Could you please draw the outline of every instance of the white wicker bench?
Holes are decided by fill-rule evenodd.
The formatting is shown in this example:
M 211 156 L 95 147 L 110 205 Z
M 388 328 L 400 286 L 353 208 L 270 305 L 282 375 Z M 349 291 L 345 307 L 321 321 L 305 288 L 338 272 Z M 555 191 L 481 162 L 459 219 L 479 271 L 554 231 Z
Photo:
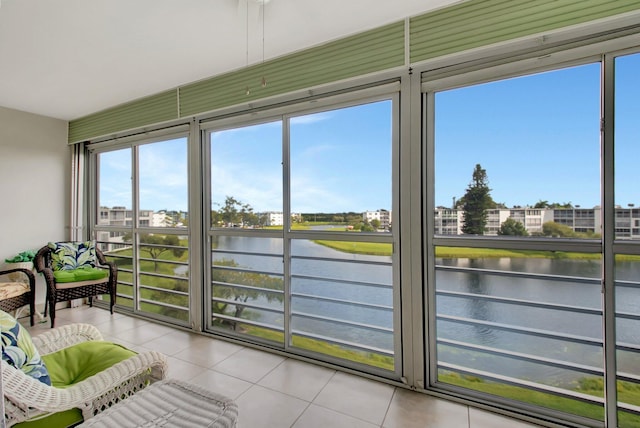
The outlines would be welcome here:
M 238 407 L 232 399 L 189 383 L 173 379 L 165 380 L 157 382 L 84 422 L 78 427 L 110 428 L 112 427 L 127 428 L 161 426 L 165 428 L 187 428 L 200 427 L 223 428 L 233 428 L 237 427 Z

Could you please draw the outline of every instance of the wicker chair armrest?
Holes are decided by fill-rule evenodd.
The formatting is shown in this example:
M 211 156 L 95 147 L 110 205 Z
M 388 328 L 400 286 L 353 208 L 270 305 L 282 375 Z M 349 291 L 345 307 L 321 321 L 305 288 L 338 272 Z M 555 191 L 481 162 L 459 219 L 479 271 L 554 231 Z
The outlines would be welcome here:
M 51 268 L 45 267 L 43 268 L 38 270 L 38 272 L 42 274 L 45 280 L 46 285 L 51 288 L 55 289 L 55 278 L 53 274 L 53 270 Z
M 167 366 L 166 356 L 155 351 L 147 351 L 120 362 L 97 374 L 67 388 L 62 389 L 48 386 L 2 361 L 2 377 L 4 393 L 7 398 L 23 407 L 27 406 L 41 412 L 59 412 L 74 408 L 86 409 L 92 406 L 92 402 L 120 386 L 135 376 L 149 370 L 157 375 L 161 376 L 158 380 L 165 377 Z
M 19 272 L 23 273 L 27 276 L 30 286 L 31 291 L 35 288 L 35 276 L 31 270 L 23 268 L 14 268 L 10 269 L 0 270 L 0 276 L 3 275 L 9 274 L 15 272 Z
M 42 272 L 46 268 L 50 268 L 49 263 L 50 253 L 50 249 L 45 245 L 37 252 L 33 262 L 35 267 L 38 272 Z
M 109 261 L 107 259 L 103 252 L 97 247 L 96 248 L 96 257 L 98 262 L 98 266 L 102 266 L 108 268 L 110 272 L 110 276 L 113 277 L 117 274 L 117 266 L 115 262 Z
M 41 355 L 46 355 L 76 344 L 88 341 L 97 340 L 103 340 L 103 337 L 99 330 L 93 325 L 80 323 L 76 323 L 51 329 L 31 338 L 34 344 Z

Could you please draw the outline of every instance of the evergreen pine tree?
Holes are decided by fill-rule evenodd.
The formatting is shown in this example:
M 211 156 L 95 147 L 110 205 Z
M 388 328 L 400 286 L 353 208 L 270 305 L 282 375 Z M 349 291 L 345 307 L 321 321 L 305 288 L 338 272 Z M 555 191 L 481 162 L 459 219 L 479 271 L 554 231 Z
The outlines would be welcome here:
M 490 195 L 491 190 L 488 185 L 486 170 L 482 168 L 480 164 L 476 164 L 471 181 L 463 198 L 463 223 L 462 230 L 463 234 L 483 235 L 486 228 L 488 214 L 487 209 L 491 208 L 493 201 Z

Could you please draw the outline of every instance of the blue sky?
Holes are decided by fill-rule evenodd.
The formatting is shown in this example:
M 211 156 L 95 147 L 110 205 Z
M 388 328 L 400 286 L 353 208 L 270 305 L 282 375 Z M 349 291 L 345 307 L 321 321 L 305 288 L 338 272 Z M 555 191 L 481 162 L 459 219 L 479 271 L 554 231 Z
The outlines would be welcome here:
M 299 116 L 290 120 L 291 210 L 297 213 L 362 211 L 391 208 L 391 101 L 384 101 L 353 107 Z M 280 121 L 213 133 L 212 142 L 212 184 L 214 209 L 223 204 L 226 196 L 232 196 L 252 206 L 256 212 L 265 211 L 281 211 L 283 197 L 282 180 L 282 126 Z
M 599 140 L 600 94 L 600 64 L 590 64 L 581 66 L 445 91 L 436 94 L 435 205 L 450 206 L 453 198 L 464 196 L 475 165 L 479 163 L 486 170 L 493 199 L 508 206 L 534 204 L 540 200 L 592 207 L 600 203 L 600 144 Z M 391 209 L 391 101 L 383 101 L 359 106 L 298 116 L 291 119 L 291 207 L 293 212 L 335 212 Z M 280 211 L 282 206 L 282 123 L 276 121 L 213 133 L 212 182 L 214 209 L 229 195 L 251 205 L 255 211 Z M 616 125 L 616 203 L 625 206 L 630 202 L 639 207 L 636 173 L 640 150 L 640 85 L 636 84 L 640 68 L 640 54 L 620 58 L 617 62 Z M 186 138 L 140 147 L 140 198 L 142 209 L 187 209 L 187 171 Z M 101 155 L 101 205 L 130 205 L 130 151 L 122 150 Z
M 600 82 L 599 65 L 593 64 L 574 68 L 511 79 L 436 93 L 436 184 L 436 205 L 451 206 L 453 197 L 463 197 L 477 163 L 486 170 L 493 199 L 508 206 L 534 204 L 540 199 L 552 202 L 571 202 L 585 207 L 597 205 L 599 198 Z

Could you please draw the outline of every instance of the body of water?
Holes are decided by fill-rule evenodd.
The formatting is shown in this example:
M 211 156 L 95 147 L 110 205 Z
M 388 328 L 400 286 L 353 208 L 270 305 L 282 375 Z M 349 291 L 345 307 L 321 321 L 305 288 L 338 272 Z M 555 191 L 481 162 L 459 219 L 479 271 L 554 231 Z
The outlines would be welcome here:
M 517 258 L 458 259 L 436 259 L 437 266 L 473 269 L 469 272 L 436 268 L 437 338 L 467 343 L 486 348 L 602 368 L 602 345 L 578 343 L 569 339 L 576 338 L 602 342 L 602 315 L 489 301 L 474 296 L 490 296 L 601 311 L 600 262 L 591 260 Z M 291 250 L 292 329 L 364 345 L 393 352 L 393 275 L 390 257 L 371 256 L 345 253 L 305 240 L 293 240 Z M 517 358 L 500 357 L 491 352 L 475 352 L 443 344 L 438 347 L 438 360 L 499 374 L 560 386 L 575 386 L 575 382 L 586 375 L 580 372 Z M 214 259 L 231 258 L 240 266 L 258 271 L 284 275 L 282 239 L 251 237 L 217 237 L 217 251 L 238 251 L 266 254 L 261 256 L 215 252 Z M 625 287 L 618 290 L 618 311 L 640 313 L 639 290 Z M 619 322 L 617 341 L 640 344 L 640 330 L 632 323 Z M 283 314 L 252 309 L 248 312 L 253 320 L 282 327 Z M 640 263 L 618 263 L 616 275 L 620 279 L 640 278 Z M 283 312 L 284 302 L 258 297 L 255 301 Z M 624 355 L 620 360 L 620 366 L 634 370 L 636 355 Z M 490 271 L 538 274 L 542 276 L 505 276 Z M 547 332 L 557 333 L 568 338 L 544 338 Z M 510 331 L 499 326 L 513 326 L 526 330 L 522 332 Z M 458 320 L 477 320 L 483 323 L 458 322 Z M 309 318 L 298 314 L 311 314 L 318 318 Z M 452 297 L 449 292 L 465 294 Z M 340 300 L 335 302 L 315 297 Z M 357 302 L 365 305 L 359 306 L 348 302 Z

